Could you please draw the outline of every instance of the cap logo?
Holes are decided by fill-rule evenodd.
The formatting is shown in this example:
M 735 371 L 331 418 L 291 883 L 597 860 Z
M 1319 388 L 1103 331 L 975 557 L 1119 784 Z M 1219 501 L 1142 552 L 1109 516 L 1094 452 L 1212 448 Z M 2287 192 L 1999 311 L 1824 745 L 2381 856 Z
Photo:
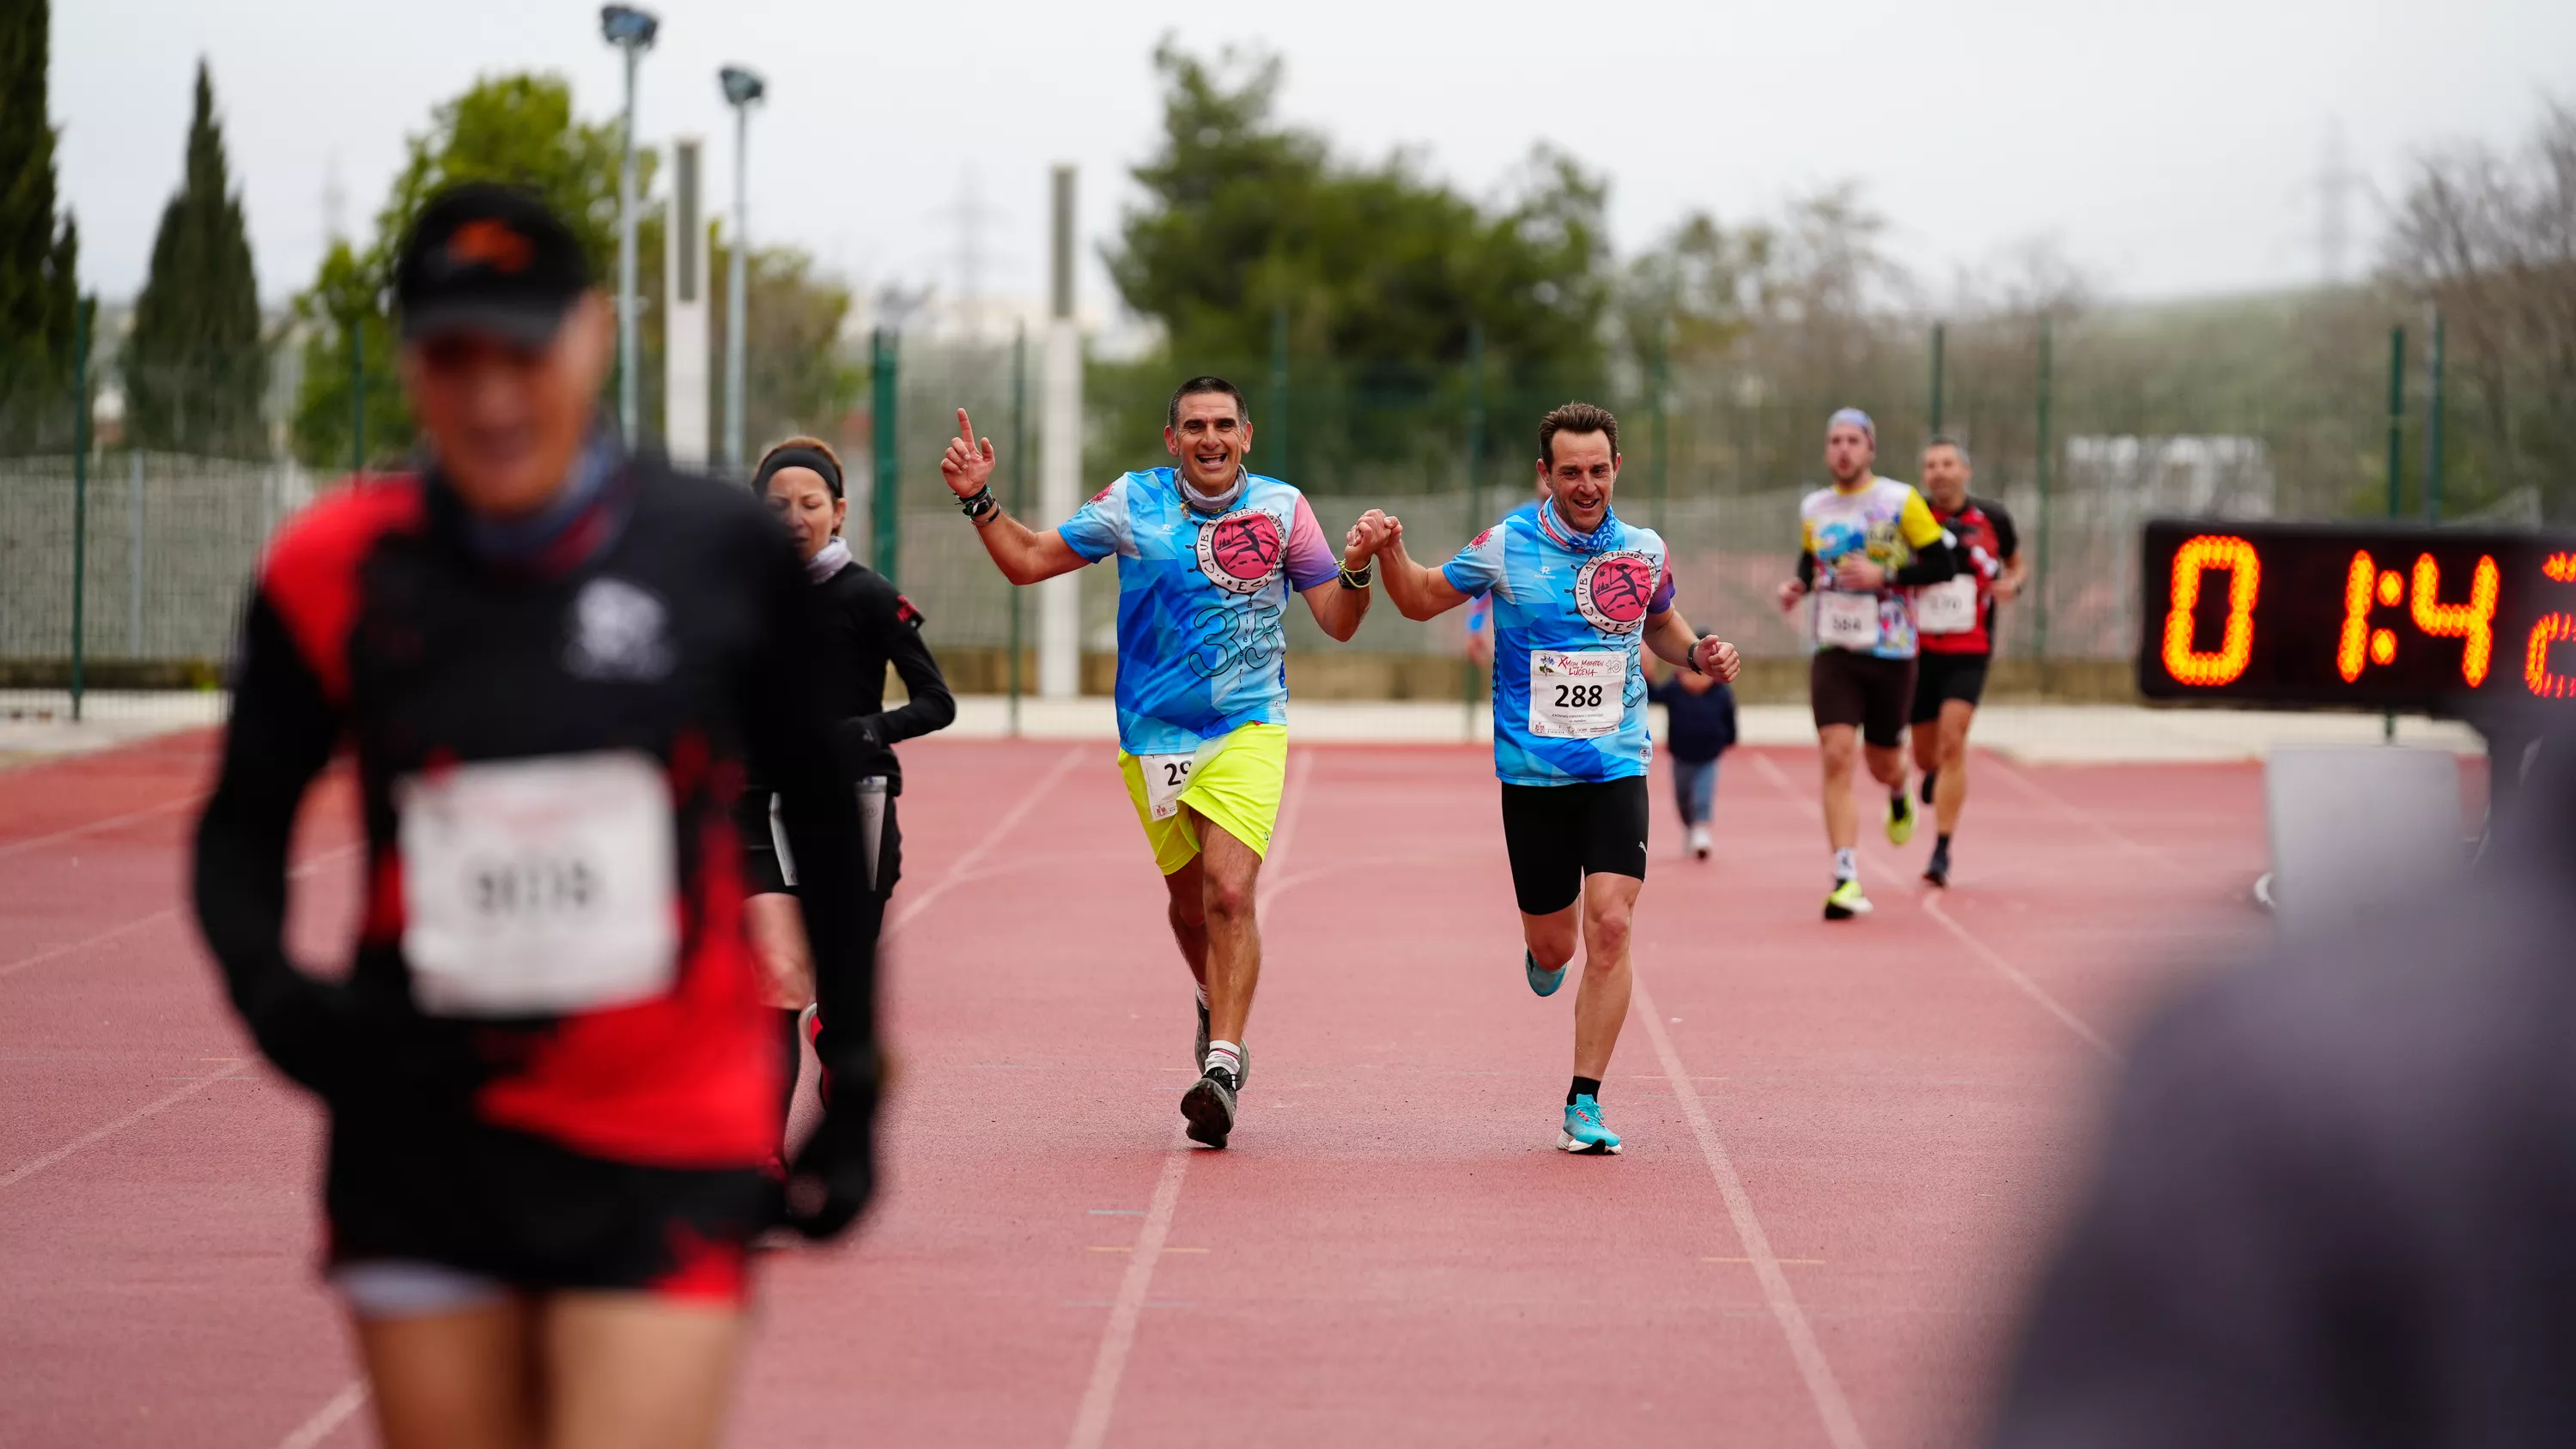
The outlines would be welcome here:
M 534 260 L 534 243 L 501 221 L 487 218 L 472 221 L 458 227 L 448 240 L 445 250 L 449 266 L 460 269 L 482 264 L 504 274 L 515 274 L 526 270 Z

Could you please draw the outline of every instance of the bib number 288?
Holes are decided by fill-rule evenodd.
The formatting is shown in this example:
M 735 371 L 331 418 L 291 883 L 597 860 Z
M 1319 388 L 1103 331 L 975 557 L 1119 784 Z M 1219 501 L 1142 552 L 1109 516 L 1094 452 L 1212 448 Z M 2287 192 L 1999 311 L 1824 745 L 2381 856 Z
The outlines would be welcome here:
M 1529 729 L 1532 736 L 1546 738 L 1590 738 L 1614 734 L 1624 722 L 1628 659 L 1626 652 L 1614 650 L 1553 651 L 1533 650 L 1530 657 Z

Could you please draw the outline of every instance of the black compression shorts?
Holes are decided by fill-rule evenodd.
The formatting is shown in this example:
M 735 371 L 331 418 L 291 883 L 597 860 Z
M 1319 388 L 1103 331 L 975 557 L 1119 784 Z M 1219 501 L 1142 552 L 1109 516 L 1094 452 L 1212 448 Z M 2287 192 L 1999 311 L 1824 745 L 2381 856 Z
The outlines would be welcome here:
M 1525 915 L 1546 915 L 1561 911 L 1580 898 L 1584 877 L 1594 872 L 1623 875 L 1642 880 L 1646 874 L 1649 811 L 1647 781 L 1643 775 L 1606 782 L 1581 782 L 1550 786 L 1502 785 L 1502 817 L 1518 906 Z
M 331 1267 L 377 1262 L 431 1264 L 487 1278 L 520 1290 L 638 1292 L 738 1305 L 747 1297 L 750 1245 L 777 1218 L 779 1185 L 759 1168 L 688 1169 L 606 1161 L 537 1137 L 448 1114 L 395 1108 L 335 1109 L 330 1128 L 326 1197 Z
M 1937 720 L 1945 701 L 1957 699 L 1973 707 L 1980 702 L 1987 677 L 1990 656 L 1983 654 L 1943 654 L 1926 652 L 1919 657 L 1910 718 L 1911 723 L 1920 724 Z
M 1811 658 L 1811 703 L 1816 726 L 1846 725 L 1859 728 L 1867 745 L 1895 749 L 1902 741 L 1914 685 L 1916 660 L 1885 658 L 1832 647 L 1819 649 Z
M 747 791 L 734 808 L 735 826 L 743 844 L 742 861 L 744 895 L 799 894 L 799 886 L 788 881 L 769 826 L 765 794 Z M 889 897 L 901 874 L 901 837 L 898 819 L 898 797 L 889 797 L 885 801 L 881 834 L 877 847 L 876 895 Z

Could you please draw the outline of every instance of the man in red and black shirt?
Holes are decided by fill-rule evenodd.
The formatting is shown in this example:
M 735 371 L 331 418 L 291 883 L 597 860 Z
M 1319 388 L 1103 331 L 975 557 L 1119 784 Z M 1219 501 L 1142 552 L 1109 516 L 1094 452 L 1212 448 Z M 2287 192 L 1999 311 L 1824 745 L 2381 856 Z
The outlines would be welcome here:
M 2014 522 L 2000 503 L 1968 495 L 1972 467 L 1965 447 L 1952 438 L 1938 436 L 1925 448 L 1921 472 L 1923 489 L 1934 517 L 1956 538 L 1963 566 L 1955 578 L 1915 590 L 1913 602 L 1919 641 L 1918 666 L 1910 718 L 1914 761 L 1923 772 L 1922 799 L 1935 807 L 1937 843 L 1922 878 L 1946 887 L 1951 867 L 1950 844 L 1966 795 L 1965 747 L 1973 715 L 1981 697 L 1994 647 L 1997 601 L 2016 597 L 2025 573 Z

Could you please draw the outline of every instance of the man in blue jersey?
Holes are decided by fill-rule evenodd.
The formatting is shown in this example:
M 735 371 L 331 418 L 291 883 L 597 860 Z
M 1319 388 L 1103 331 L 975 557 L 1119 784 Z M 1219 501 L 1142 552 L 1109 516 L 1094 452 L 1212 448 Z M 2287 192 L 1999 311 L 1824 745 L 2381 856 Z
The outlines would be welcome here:
M 1254 432 L 1240 391 L 1222 379 L 1202 376 L 1182 383 L 1167 408 L 1166 447 L 1178 466 L 1124 473 L 1055 530 L 1034 531 L 1002 511 L 988 488 L 996 454 L 962 409 L 941 472 L 996 563 L 1013 584 L 1032 584 L 1116 555 L 1120 587 L 1116 692 L 1120 767 L 1170 896 L 1169 923 L 1200 992 L 1193 1063 L 1202 1073 L 1181 1102 L 1192 1140 L 1225 1147 L 1249 1066 L 1242 1040 L 1260 968 L 1254 890 L 1283 794 L 1287 753 L 1284 609 L 1289 588 L 1300 592 L 1323 631 L 1339 642 L 1351 638 L 1368 608 L 1371 558 L 1384 525 L 1352 530 L 1337 560 L 1304 497 L 1295 487 L 1244 468 Z
M 1667 548 L 1659 534 L 1620 521 L 1610 506 L 1621 464 L 1615 417 L 1593 405 L 1569 402 L 1540 421 L 1538 467 L 1546 500 L 1482 532 L 1440 570 L 1417 564 L 1405 552 L 1400 521 L 1371 510 L 1352 531 L 1353 540 L 1375 536 L 1390 598 L 1408 619 L 1427 620 L 1489 591 L 1495 620 L 1494 730 L 1505 839 L 1524 931 L 1526 980 L 1541 997 L 1559 989 L 1581 933 L 1587 970 L 1577 991 L 1574 1070 L 1557 1145 L 1574 1154 L 1617 1154 L 1621 1139 L 1604 1125 L 1598 1097 L 1631 996 L 1630 927 L 1646 867 L 1649 811 L 1646 779 L 1651 753 L 1640 645 L 1669 663 L 1730 682 L 1741 667 L 1733 645 L 1696 634 L 1675 608 Z

